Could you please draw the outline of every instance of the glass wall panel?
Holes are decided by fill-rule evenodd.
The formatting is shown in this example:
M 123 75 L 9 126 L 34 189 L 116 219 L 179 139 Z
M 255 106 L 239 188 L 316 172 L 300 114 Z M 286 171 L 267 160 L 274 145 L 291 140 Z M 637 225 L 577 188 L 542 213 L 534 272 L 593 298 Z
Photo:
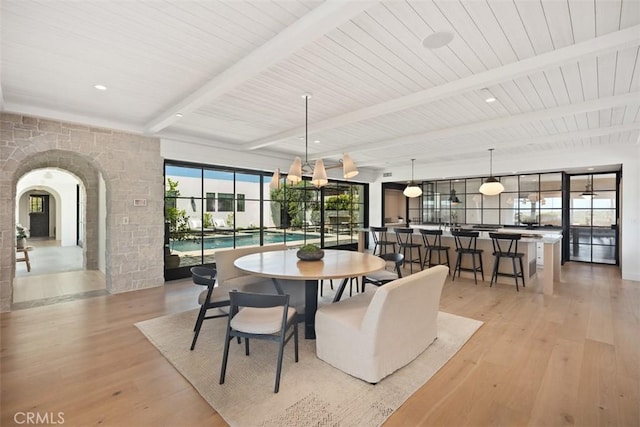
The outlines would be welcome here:
M 506 176 L 500 178 L 500 181 L 503 185 L 505 189 L 504 191 L 507 192 L 517 192 L 518 190 L 518 181 L 519 181 L 517 176 Z
M 467 179 L 466 182 L 466 193 L 469 194 L 480 194 L 479 189 L 482 184 L 482 179 L 478 178 L 475 178 L 471 179 Z
M 165 268 L 169 270 L 179 268 L 188 274 L 187 266 L 214 263 L 216 250 L 236 247 L 266 245 L 284 242 L 289 245 L 299 246 L 306 243 L 322 244 L 323 233 L 333 226 L 328 239 L 332 245 L 357 244 L 357 229 L 365 227 L 367 204 L 365 197 L 366 185 L 360 184 L 330 182 L 326 189 L 332 214 L 323 213 L 322 190 L 314 188 L 306 179 L 295 185 L 286 184 L 283 177 L 272 189 L 270 185 L 271 175 L 262 172 L 238 171 L 207 166 L 186 166 L 167 162 L 165 166 L 165 215 L 166 221 L 165 254 Z M 322 222 L 323 216 L 329 221 L 325 227 Z M 178 263 L 173 263 L 169 258 L 175 258 Z
M 545 174 L 540 174 L 539 178 L 540 180 L 540 191 L 561 191 L 562 187 L 562 173 L 547 173 Z
M 571 205 L 570 212 L 570 259 L 581 261 L 613 264 L 617 262 L 616 255 L 617 239 L 616 174 L 589 174 L 570 177 L 570 201 Z
M 482 224 L 482 210 L 480 209 L 467 209 L 466 212 L 466 223 L 469 224 Z
M 499 224 L 500 222 L 499 217 L 500 219 L 500 214 L 498 209 L 483 209 L 483 213 L 482 224 L 488 224 L 492 225 Z
M 325 246 L 336 246 L 357 243 L 358 238 L 357 229 L 364 225 L 365 211 L 364 188 L 361 184 L 339 183 L 333 183 L 328 185 L 324 189 L 324 209 L 325 223 L 324 238 Z M 419 203 L 419 199 L 414 199 L 415 203 Z
M 487 209 L 495 209 L 499 207 L 499 205 L 500 197 L 496 196 L 489 196 L 483 195 L 482 198 L 482 208 Z
M 506 190 L 497 196 L 486 196 L 478 193 L 483 180 L 479 178 L 441 180 L 423 183 L 424 194 L 418 204 L 412 205 L 410 200 L 410 215 L 413 220 L 424 223 L 485 224 L 509 226 L 546 227 L 560 228 L 568 225 L 563 223 L 563 213 L 569 216 L 570 231 L 576 240 L 575 247 L 586 244 L 600 247 L 589 251 L 594 256 L 600 256 L 597 262 L 615 263 L 615 256 L 611 259 L 606 259 L 611 253 L 615 254 L 617 234 L 617 173 L 576 175 L 569 178 L 569 188 L 564 188 L 565 175 L 561 173 L 536 173 L 499 177 Z M 568 192 L 569 207 L 563 205 Z M 587 236 L 594 236 L 593 240 L 584 241 Z M 458 198 L 461 203 L 453 204 Z M 597 240 L 596 235 L 604 236 Z M 582 249 L 581 259 L 585 256 Z
M 531 175 L 520 175 L 519 190 L 521 194 L 524 193 L 528 194 L 530 192 L 535 192 L 539 191 L 539 174 L 533 174 Z
M 193 265 L 198 265 L 202 263 L 202 246 L 196 243 L 203 238 L 204 228 L 202 221 L 203 204 L 202 195 L 202 170 L 198 168 L 173 166 L 165 169 L 165 268 L 172 269 Z
M 615 191 L 616 187 L 616 174 L 601 174 L 599 175 L 593 175 L 593 190 L 596 191 L 605 191 L 603 190 Z

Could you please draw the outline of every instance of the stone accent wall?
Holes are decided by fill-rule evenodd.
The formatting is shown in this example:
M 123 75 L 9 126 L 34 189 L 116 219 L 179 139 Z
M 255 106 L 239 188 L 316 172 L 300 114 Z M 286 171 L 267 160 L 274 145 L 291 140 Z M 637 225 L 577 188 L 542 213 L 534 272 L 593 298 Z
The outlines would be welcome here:
M 0 117 L 0 311 L 10 311 L 15 271 L 15 202 L 17 181 L 26 173 L 37 168 L 52 167 L 64 169 L 77 176 L 86 190 L 84 266 L 89 269 L 98 269 L 98 177 L 101 172 L 106 184 L 106 284 L 108 292 L 115 293 L 163 285 L 163 251 L 164 215 L 163 160 L 161 156 L 159 139 L 124 133 L 112 130 L 18 115 L 2 113 Z M 134 207 L 133 199 L 147 199 L 147 206 Z

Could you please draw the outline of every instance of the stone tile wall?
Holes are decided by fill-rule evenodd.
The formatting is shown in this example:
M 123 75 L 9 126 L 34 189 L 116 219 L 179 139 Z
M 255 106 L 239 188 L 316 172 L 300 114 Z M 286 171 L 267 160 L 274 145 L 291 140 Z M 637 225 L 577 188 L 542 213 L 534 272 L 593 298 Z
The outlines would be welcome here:
M 85 187 L 86 197 L 85 263 L 87 269 L 98 269 L 98 177 L 101 172 L 106 184 L 106 284 L 108 292 L 115 293 L 163 285 L 163 251 L 164 215 L 163 160 L 161 156 L 159 139 L 104 129 L 19 115 L 1 113 L 0 118 L 0 311 L 10 311 L 12 296 L 12 282 L 15 275 L 15 209 L 16 185 L 21 176 L 34 169 L 48 167 L 65 169 L 78 177 Z M 147 206 L 134 207 L 133 199 L 147 199 Z

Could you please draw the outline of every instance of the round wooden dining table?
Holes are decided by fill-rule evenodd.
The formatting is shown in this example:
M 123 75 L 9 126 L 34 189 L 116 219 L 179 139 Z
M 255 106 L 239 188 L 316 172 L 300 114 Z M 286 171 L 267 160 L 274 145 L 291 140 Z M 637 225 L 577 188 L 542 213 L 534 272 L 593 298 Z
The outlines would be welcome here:
M 365 275 L 385 268 L 386 262 L 377 256 L 359 252 L 340 250 L 325 250 L 323 259 L 315 261 L 303 261 L 297 258 L 295 249 L 271 251 L 252 254 L 238 258 L 234 263 L 237 268 L 245 272 L 263 277 L 271 278 L 278 289 L 280 289 L 277 280 L 284 279 L 304 281 L 305 285 L 305 339 L 315 339 L 315 314 L 317 309 L 318 281 L 322 279 L 345 279 L 336 293 L 335 301 L 339 300 L 346 284 L 346 279 Z

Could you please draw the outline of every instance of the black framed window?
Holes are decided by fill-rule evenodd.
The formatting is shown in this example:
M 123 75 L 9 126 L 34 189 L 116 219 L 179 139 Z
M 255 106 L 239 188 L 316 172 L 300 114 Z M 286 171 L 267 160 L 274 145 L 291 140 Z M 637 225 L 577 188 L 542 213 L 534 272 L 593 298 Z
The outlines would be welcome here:
M 234 212 L 234 197 L 233 193 L 218 193 L 218 212 Z
M 237 199 L 236 204 L 237 208 L 237 212 L 245 212 L 245 195 L 243 194 L 237 194 Z
M 215 206 L 215 194 L 217 193 L 211 192 L 207 192 L 206 195 L 206 212 L 214 212 L 216 211 Z

